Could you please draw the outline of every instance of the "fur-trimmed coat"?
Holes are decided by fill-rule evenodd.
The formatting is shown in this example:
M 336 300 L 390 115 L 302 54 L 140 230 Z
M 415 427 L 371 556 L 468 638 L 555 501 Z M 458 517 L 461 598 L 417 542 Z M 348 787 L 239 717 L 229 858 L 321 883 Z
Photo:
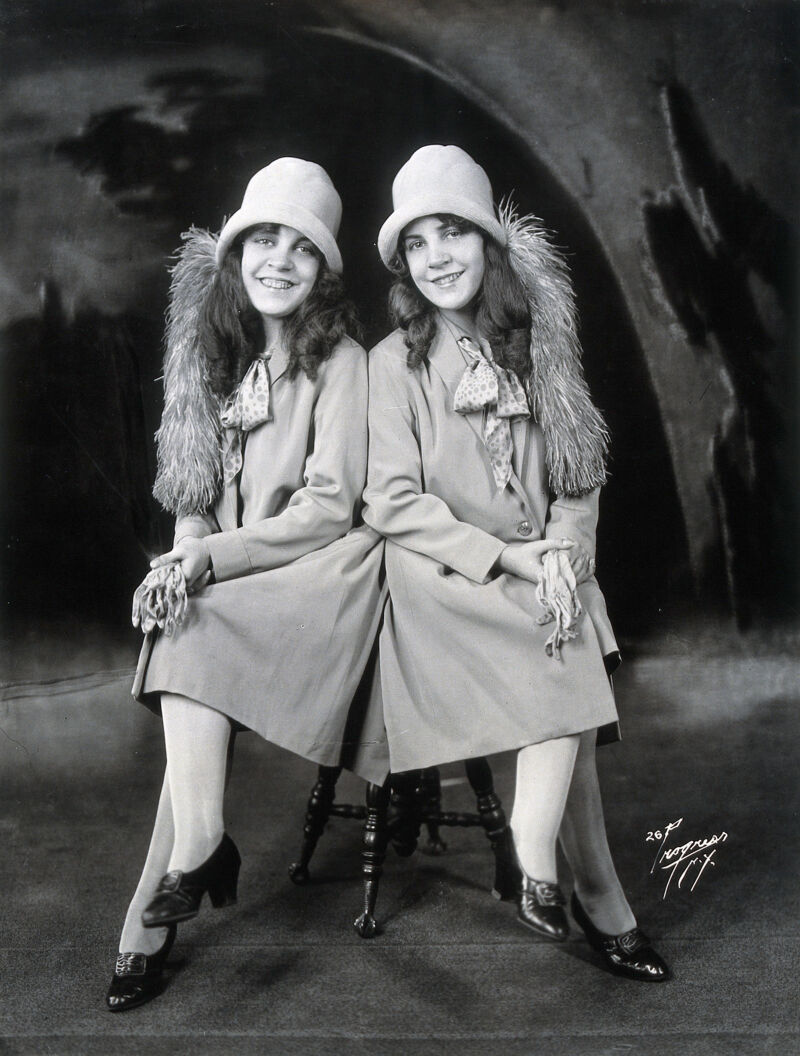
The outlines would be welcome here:
M 158 434 L 158 471 L 154 492 L 161 504 L 177 515 L 175 538 L 206 538 L 217 581 L 189 597 L 185 619 L 172 636 L 147 636 L 133 686 L 134 696 L 158 711 L 162 692 L 177 693 L 210 706 L 240 724 L 316 763 L 350 768 L 369 781 L 383 782 L 389 768 L 381 713 L 356 693 L 377 633 L 386 594 L 382 573 L 382 539 L 360 520 L 367 457 L 367 368 L 365 350 L 348 338 L 341 339 L 312 379 L 302 371 L 290 378 L 288 351 L 279 346 L 270 359 L 269 419 L 243 436 L 243 466 L 236 477 L 224 483 L 222 451 L 230 437 L 222 425 L 219 396 L 211 389 L 208 333 L 204 331 L 204 306 L 217 278 L 216 236 L 195 227 L 187 232 L 172 275 L 166 340 L 164 412 Z
M 452 333 L 441 325 L 425 363 L 410 371 L 403 331 L 394 331 L 370 353 L 370 446 L 364 520 L 386 538 L 386 569 L 390 596 L 380 640 L 380 683 L 393 770 L 413 769 L 509 749 L 615 722 L 617 713 L 602 657 L 617 650 L 598 583 L 592 578 L 578 589 L 584 611 L 577 638 L 564 644 L 559 661 L 546 656 L 544 642 L 553 626 L 536 623 L 542 612 L 533 583 L 491 571 L 506 544 L 548 538 L 570 537 L 594 556 L 599 489 L 571 497 L 551 495 L 546 435 L 536 417 L 512 422 L 514 457 L 511 484 L 498 491 L 482 436 L 482 411 L 462 415 L 453 411 L 453 396 L 467 365 Z M 580 419 L 573 434 L 580 445 Z
M 367 457 L 367 367 L 364 349 L 344 338 L 311 380 L 302 372 L 290 380 L 285 351 L 277 350 L 269 363 L 271 419 L 246 434 L 241 474 L 222 488 L 209 512 L 179 515 L 175 539 L 191 536 L 206 538 L 217 581 L 189 598 L 186 617 L 173 635 L 144 642 L 133 694 L 157 711 L 161 692 L 177 693 L 208 705 L 268 740 L 319 764 L 346 766 L 367 780 L 383 782 L 389 767 L 381 711 L 354 697 L 372 649 L 386 596 L 381 573 L 383 540 L 359 518 Z

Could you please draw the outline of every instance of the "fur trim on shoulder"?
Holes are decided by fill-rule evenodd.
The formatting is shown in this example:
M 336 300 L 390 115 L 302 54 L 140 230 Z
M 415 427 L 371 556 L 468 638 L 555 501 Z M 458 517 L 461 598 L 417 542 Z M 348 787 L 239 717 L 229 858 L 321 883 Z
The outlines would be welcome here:
M 500 219 L 505 231 L 511 264 L 526 289 L 532 321 L 530 395 L 535 416 L 544 433 L 550 487 L 559 495 L 580 496 L 605 483 L 609 435 L 603 417 L 592 402 L 582 369 L 573 289 L 563 257 L 552 245 L 539 221 L 533 216 L 518 216 L 513 205 L 506 201 L 500 207 Z
M 183 244 L 172 272 L 166 334 L 166 349 L 164 369 L 165 401 L 161 424 L 156 434 L 158 466 L 153 495 L 163 506 L 177 516 L 206 512 L 216 500 L 222 481 L 220 451 L 221 431 L 219 402 L 211 390 L 201 349 L 199 319 L 202 306 L 216 275 L 215 255 L 217 238 L 207 231 L 193 227 L 182 235 Z

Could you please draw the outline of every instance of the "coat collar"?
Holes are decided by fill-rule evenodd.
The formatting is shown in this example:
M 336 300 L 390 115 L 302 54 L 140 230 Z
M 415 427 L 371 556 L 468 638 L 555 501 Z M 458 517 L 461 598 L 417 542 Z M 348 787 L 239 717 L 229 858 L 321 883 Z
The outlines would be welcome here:
M 444 382 L 451 396 L 451 404 L 449 409 L 453 411 L 452 400 L 467 366 L 464 356 L 458 345 L 454 335 L 441 319 L 437 317 L 437 331 L 428 353 L 428 360 L 431 367 L 437 372 Z M 479 410 L 465 414 L 458 414 L 455 416 L 465 420 L 483 443 L 483 410 Z
M 437 317 L 437 329 L 428 354 L 428 361 L 442 378 L 451 394 L 454 395 L 457 388 L 467 366 L 464 356 L 458 346 L 456 338 L 449 328 L 443 323 L 441 319 Z M 469 419 L 476 415 L 479 422 L 483 416 L 481 411 L 463 417 Z
M 283 343 L 281 342 L 272 354 L 269 360 L 269 365 L 270 385 L 272 386 L 281 378 L 285 375 L 288 368 L 289 360 L 289 355 Z

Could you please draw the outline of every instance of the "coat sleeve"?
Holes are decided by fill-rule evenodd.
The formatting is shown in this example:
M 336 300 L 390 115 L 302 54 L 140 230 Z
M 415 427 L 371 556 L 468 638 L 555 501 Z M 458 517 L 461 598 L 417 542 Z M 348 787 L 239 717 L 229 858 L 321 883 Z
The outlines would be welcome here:
M 377 531 L 405 548 L 428 556 L 474 581 L 484 583 L 506 544 L 478 527 L 458 520 L 443 500 L 422 490 L 423 473 L 414 413 L 410 403 L 407 379 L 410 375 L 404 361 L 386 349 L 370 355 L 369 444 L 368 485 L 365 494 L 364 520 Z
M 364 350 L 353 344 L 341 348 L 320 368 L 318 393 L 313 414 L 313 446 L 306 460 L 303 487 L 294 493 L 286 508 L 278 515 L 244 527 L 211 535 L 207 539 L 217 581 L 229 580 L 244 575 L 283 566 L 344 536 L 352 527 L 359 507 L 366 476 L 367 442 L 367 368 Z
M 213 511 L 206 514 L 196 514 L 179 517 L 176 521 L 173 546 L 177 545 L 183 538 L 191 537 L 196 538 L 205 538 L 214 533 L 220 532 L 219 525 Z
M 568 538 L 582 545 L 592 560 L 596 555 L 596 535 L 599 507 L 599 487 L 586 495 L 578 498 L 561 496 L 552 502 L 548 510 L 545 528 L 545 539 Z

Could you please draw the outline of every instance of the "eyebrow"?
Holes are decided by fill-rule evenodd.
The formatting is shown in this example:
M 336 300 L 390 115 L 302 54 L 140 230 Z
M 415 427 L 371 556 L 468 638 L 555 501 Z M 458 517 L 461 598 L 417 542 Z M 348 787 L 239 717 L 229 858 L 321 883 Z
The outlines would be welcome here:
M 307 236 L 301 234 L 292 244 L 292 250 L 302 245 L 307 245 L 312 249 L 314 253 L 321 257 L 321 252 L 314 242 Z
M 266 222 L 256 226 L 246 237 L 254 237 L 261 233 L 264 233 L 276 235 L 280 235 L 280 230 L 283 225 L 271 222 Z M 317 247 L 309 237 L 298 232 L 298 236 L 293 243 L 293 248 L 301 244 L 307 244 L 316 250 Z
M 402 234 L 402 241 L 404 242 L 415 239 L 424 239 L 424 236 L 420 233 L 413 231 Z
M 455 225 L 455 221 L 451 220 L 441 220 L 436 216 L 437 222 L 436 232 Z M 411 239 L 424 239 L 423 235 L 412 230 L 401 235 L 402 241 L 404 242 Z

